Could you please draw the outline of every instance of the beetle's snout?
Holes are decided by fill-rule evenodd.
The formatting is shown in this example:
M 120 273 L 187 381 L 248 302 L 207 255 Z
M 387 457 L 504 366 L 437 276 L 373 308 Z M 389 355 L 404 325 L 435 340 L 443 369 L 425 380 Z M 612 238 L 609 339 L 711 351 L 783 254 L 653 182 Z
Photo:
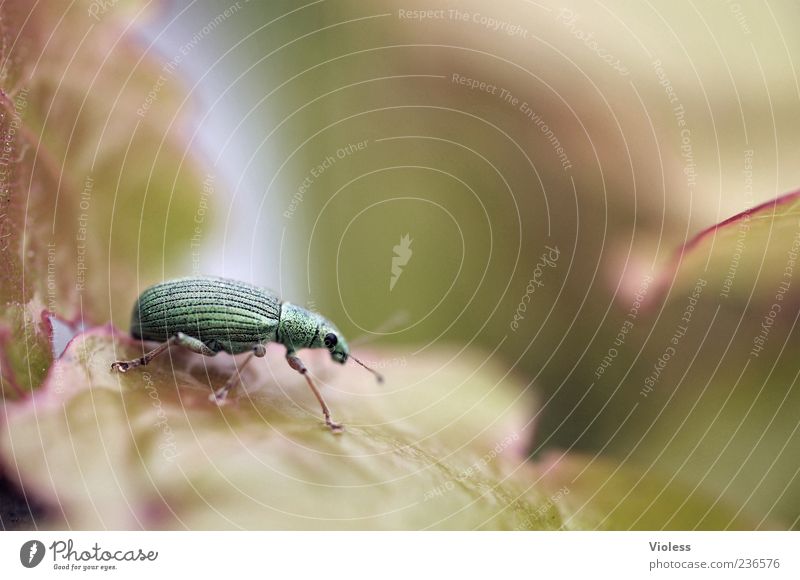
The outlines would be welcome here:
M 347 360 L 347 354 L 341 351 L 333 351 L 332 353 L 331 351 L 331 356 L 334 361 L 339 363 L 341 364 L 345 364 Z

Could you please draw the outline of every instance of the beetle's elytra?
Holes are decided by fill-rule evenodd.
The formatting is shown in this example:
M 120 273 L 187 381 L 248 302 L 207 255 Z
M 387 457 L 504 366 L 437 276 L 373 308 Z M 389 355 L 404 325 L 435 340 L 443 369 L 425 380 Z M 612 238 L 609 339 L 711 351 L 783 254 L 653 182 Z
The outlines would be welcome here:
M 288 364 L 303 375 L 320 404 L 327 424 L 334 431 L 341 431 L 343 426 L 332 421 L 327 405 L 295 351 L 305 348 L 326 348 L 335 362 L 343 364 L 350 358 L 368 368 L 350 354 L 347 343 L 333 323 L 319 314 L 281 300 L 274 292 L 246 283 L 223 278 L 202 276 L 183 278 L 159 283 L 145 290 L 134 305 L 131 322 L 131 333 L 134 338 L 163 343 L 138 359 L 113 362 L 112 369 L 123 373 L 134 367 L 147 364 L 174 344 L 206 356 L 213 356 L 220 352 L 234 354 L 251 352 L 239 371 L 255 356 L 264 357 L 266 343 L 275 342 L 285 345 Z M 222 403 L 230 390 L 239 383 L 239 373 L 235 372 L 224 386 L 213 392 L 210 397 L 215 402 Z M 383 378 L 370 368 L 379 381 Z

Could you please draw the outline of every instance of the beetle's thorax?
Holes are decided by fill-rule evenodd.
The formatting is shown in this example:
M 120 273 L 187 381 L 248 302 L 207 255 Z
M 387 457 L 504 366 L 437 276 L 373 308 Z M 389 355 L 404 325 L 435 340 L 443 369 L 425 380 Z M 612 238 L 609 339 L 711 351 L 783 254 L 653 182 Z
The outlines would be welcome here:
M 304 348 L 315 348 L 323 345 L 319 336 L 321 320 L 319 315 L 306 309 L 284 301 L 281 306 L 281 311 L 277 335 L 277 341 L 285 346 L 291 351 Z

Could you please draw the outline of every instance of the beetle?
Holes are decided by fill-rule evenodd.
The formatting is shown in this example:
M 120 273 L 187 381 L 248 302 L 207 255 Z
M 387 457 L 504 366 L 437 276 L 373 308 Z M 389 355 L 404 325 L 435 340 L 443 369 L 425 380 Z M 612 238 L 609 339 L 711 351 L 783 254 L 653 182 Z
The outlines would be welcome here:
M 305 348 L 326 348 L 334 362 L 345 364 L 350 358 L 374 374 L 380 383 L 384 377 L 350 354 L 347 342 L 334 324 L 320 314 L 281 300 L 274 292 L 247 283 L 220 277 L 194 276 L 161 282 L 144 290 L 135 303 L 131 317 L 131 335 L 138 340 L 161 342 L 159 346 L 137 359 L 113 362 L 110 370 L 124 373 L 133 368 L 146 365 L 174 344 L 199 354 L 212 357 L 222 351 L 232 355 L 251 352 L 238 371 L 234 372 L 222 387 L 211 392 L 210 400 L 218 404 L 223 404 L 229 391 L 239 383 L 241 370 L 255 357 L 263 357 L 266 353 L 265 345 L 271 341 L 286 346 L 286 360 L 290 366 L 304 377 L 320 405 L 327 425 L 333 432 L 341 432 L 344 426 L 333 421 L 328 406 L 295 351 Z

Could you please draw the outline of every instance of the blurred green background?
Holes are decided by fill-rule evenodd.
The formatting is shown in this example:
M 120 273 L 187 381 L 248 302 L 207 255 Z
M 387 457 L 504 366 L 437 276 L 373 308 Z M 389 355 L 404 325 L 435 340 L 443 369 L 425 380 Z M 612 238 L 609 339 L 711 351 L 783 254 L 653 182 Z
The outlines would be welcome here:
M 289 2 L 176 4 L 153 23 L 170 40 L 159 43 L 167 56 L 232 5 L 236 11 L 193 49 L 189 73 L 206 114 L 206 148 L 218 161 L 232 193 L 213 210 L 224 248 L 204 249 L 203 269 L 249 277 L 328 314 L 346 334 L 382 345 L 404 344 L 422 353 L 433 343 L 476 348 L 535 386 L 541 400 L 531 454 L 555 448 L 607 453 L 740 507 L 746 513 L 797 525 L 800 509 L 797 365 L 795 356 L 797 297 L 794 287 L 760 357 L 747 359 L 782 268 L 761 270 L 759 289 L 741 273 L 725 297 L 720 293 L 734 247 L 723 248 L 722 269 L 695 268 L 688 284 L 672 287 L 668 300 L 628 317 L 637 287 L 645 287 L 674 250 L 700 229 L 800 185 L 800 120 L 795 55 L 800 43 L 786 24 L 800 18 L 796 3 L 595 3 L 330 1 L 301 6 Z M 681 323 L 696 277 L 707 281 L 690 321 L 648 397 L 641 393 Z M 394 287 L 390 288 L 393 247 L 408 233 L 413 253 Z M 531 279 L 538 280 L 515 330 L 511 324 Z M 557 262 L 535 271 L 546 246 L 559 249 Z M 626 319 L 632 321 L 622 345 L 613 343 Z M 596 372 L 613 347 L 614 361 L 601 375 Z M 750 271 L 764 260 L 761 253 L 740 268 Z M 782 256 L 788 248 L 777 245 L 769 250 Z
M 726 297 L 720 294 L 734 246 L 723 251 L 724 268 L 686 274 L 708 282 L 675 352 L 648 397 L 641 394 L 685 314 L 693 282 L 672 289 L 666 305 L 655 304 L 632 320 L 633 296 L 680 245 L 700 229 L 800 185 L 797 68 L 792 58 L 800 46 L 785 24 L 800 19 L 797 4 L 723 3 L 536 3 L 520 2 L 322 2 L 299 7 L 291 3 L 246 4 L 197 49 L 204 77 L 198 86 L 213 103 L 218 135 L 209 146 L 236 142 L 236 149 L 219 153 L 241 176 L 231 210 L 250 214 L 248 273 L 298 302 L 312 302 L 351 335 L 366 337 L 380 345 L 403 343 L 422 351 L 432 342 L 475 347 L 536 386 L 541 402 L 532 454 L 553 447 L 610 454 L 739 506 L 744 512 L 796 524 L 800 511 L 797 363 L 795 359 L 797 299 L 794 289 L 761 355 L 747 359 L 781 269 L 761 271 L 761 292 L 741 273 Z M 162 15 L 157 26 L 175 16 L 186 36 L 231 4 L 220 2 Z M 516 330 L 510 324 L 547 245 L 561 251 L 555 267 L 544 267 Z M 393 290 L 389 285 L 394 245 L 408 233 L 414 252 Z M 314 168 L 342 148 L 358 142 L 366 147 L 337 160 L 317 178 Z M 634 323 L 621 346 L 613 343 L 626 319 Z M 222 221 L 226 237 L 243 236 L 236 222 Z M 597 371 L 610 348 L 617 348 L 613 363 L 598 376 Z M 298 203 L 296 193 L 309 175 L 312 182 Z M 758 256 L 740 266 L 743 271 L 759 266 Z M 788 248 L 776 244 L 770 251 L 782 255 Z M 226 269 L 239 251 L 231 247 Z

